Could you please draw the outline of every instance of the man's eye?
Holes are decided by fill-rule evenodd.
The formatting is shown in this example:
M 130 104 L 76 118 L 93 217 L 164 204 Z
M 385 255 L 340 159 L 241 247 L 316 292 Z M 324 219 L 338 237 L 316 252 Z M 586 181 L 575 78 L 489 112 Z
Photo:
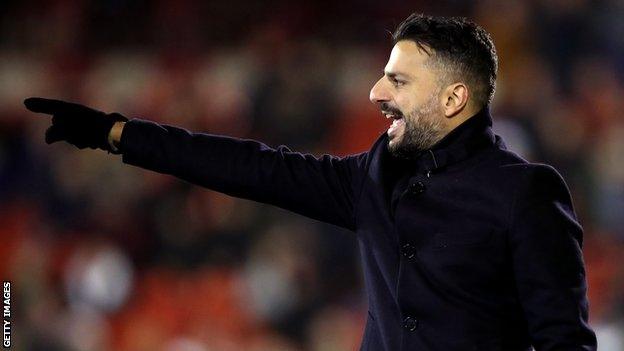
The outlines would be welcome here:
M 405 82 L 400 80 L 395 80 L 397 79 L 393 80 L 393 84 L 396 86 L 401 86 L 405 84 Z

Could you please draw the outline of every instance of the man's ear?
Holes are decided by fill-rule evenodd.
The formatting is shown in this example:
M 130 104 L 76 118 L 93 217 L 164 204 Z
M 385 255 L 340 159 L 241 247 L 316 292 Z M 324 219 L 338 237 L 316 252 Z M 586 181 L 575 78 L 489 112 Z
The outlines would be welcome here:
M 469 96 L 469 91 L 467 85 L 463 83 L 453 83 L 445 88 L 444 92 L 442 96 L 443 102 L 443 107 L 446 117 L 450 118 L 456 115 L 462 111 L 467 104 Z

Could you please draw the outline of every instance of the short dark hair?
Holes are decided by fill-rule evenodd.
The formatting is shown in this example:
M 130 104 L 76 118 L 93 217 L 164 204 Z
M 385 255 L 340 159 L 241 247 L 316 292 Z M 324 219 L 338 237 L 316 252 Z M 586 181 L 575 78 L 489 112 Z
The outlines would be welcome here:
M 464 82 L 472 90 L 474 102 L 477 106 L 484 107 L 490 103 L 494 94 L 498 65 L 498 59 L 494 44 L 488 32 L 476 24 L 463 17 L 439 17 L 413 13 L 398 26 L 392 35 L 393 45 L 402 40 L 409 40 L 413 41 L 430 56 L 431 64 L 443 72 L 442 83 Z

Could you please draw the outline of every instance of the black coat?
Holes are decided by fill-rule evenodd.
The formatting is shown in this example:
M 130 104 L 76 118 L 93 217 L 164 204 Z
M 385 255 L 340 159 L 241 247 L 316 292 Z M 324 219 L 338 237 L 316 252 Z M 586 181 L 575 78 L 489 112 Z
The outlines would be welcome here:
M 561 176 L 551 166 L 530 163 L 507 149 L 500 137 L 492 133 L 490 113 L 486 108 L 455 129 L 433 148 L 421 154 L 416 161 L 399 161 L 388 154 L 386 134 L 381 135 L 368 152 L 344 157 L 326 155 L 319 157 L 293 152 L 283 145 L 274 149 L 256 141 L 191 132 L 175 127 L 133 118 L 125 125 L 120 144 L 124 163 L 176 176 L 192 183 L 231 195 L 274 205 L 355 231 L 358 239 L 362 258 L 369 309 L 361 350 L 374 351 L 414 350 L 419 351 L 506 351 L 527 350 L 532 345 L 537 351 L 596 350 L 596 338 L 588 323 L 588 306 L 584 265 L 582 257 L 582 229 L 576 218 L 568 189 Z

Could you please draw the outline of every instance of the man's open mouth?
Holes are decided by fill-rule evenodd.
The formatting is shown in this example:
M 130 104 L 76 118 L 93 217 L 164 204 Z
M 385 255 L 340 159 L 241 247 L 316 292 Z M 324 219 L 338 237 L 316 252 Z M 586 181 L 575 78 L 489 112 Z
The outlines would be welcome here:
M 388 119 L 392 119 L 392 123 L 389 128 L 387 132 L 387 133 L 390 137 L 394 137 L 396 135 L 400 128 L 404 127 L 405 123 L 402 115 L 401 114 L 397 114 L 390 112 L 382 112 Z

